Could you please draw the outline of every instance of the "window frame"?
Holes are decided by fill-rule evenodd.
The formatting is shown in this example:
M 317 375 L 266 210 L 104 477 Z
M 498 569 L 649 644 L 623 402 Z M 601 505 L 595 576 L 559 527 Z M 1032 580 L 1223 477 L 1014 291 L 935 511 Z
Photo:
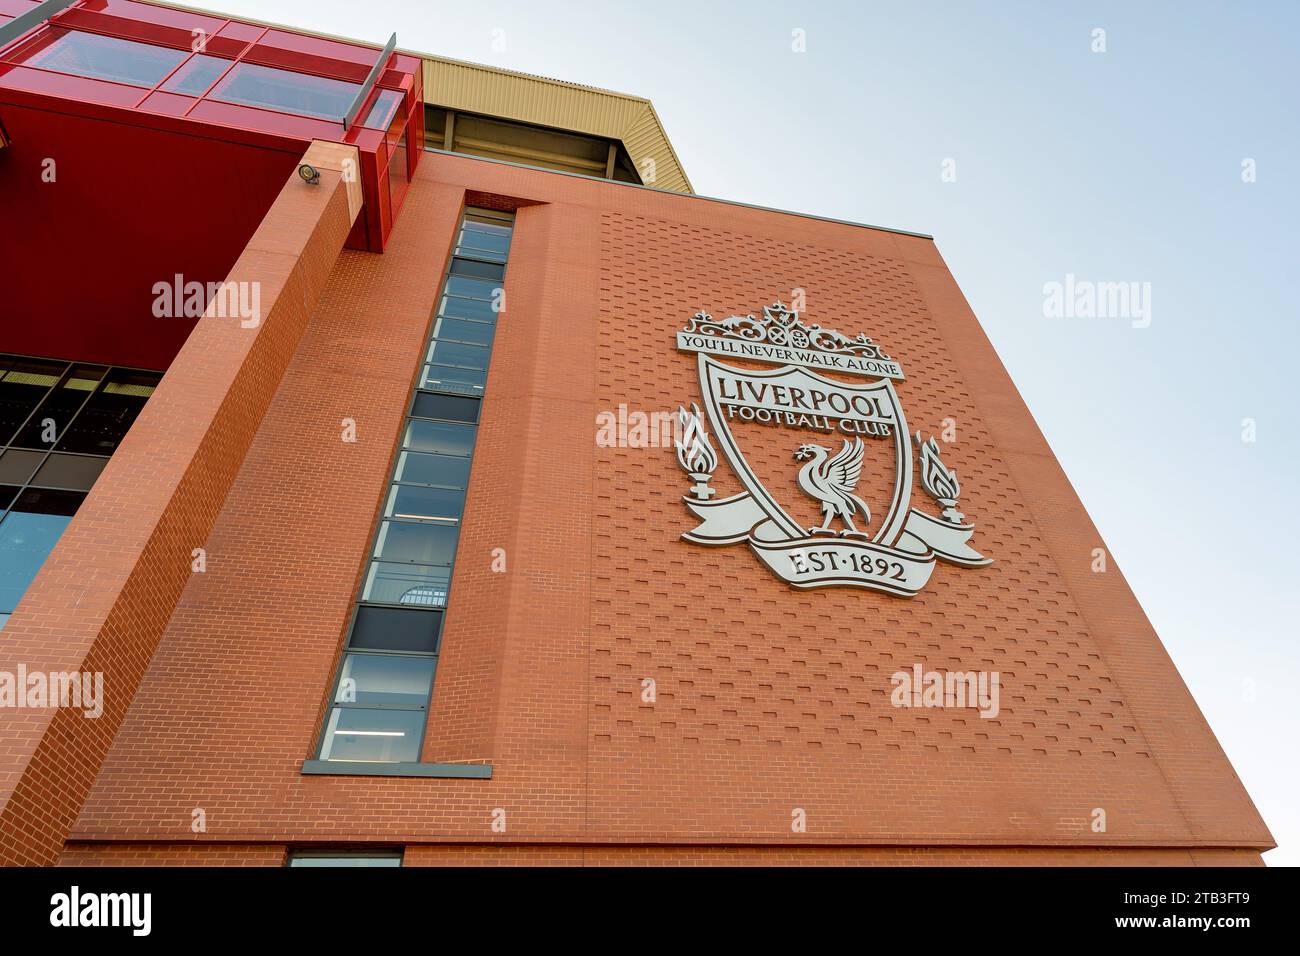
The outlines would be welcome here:
M 309 866 L 295 867 L 293 862 L 297 859 L 342 859 L 350 857 L 374 859 L 397 859 L 396 867 L 384 863 L 371 868 L 400 868 L 404 866 L 404 847 L 365 847 L 346 846 L 334 848 L 329 847 L 289 848 L 285 857 L 284 868 L 313 868 Z
M 80 496 L 77 506 L 68 517 L 73 519 L 102 473 L 161 382 L 165 372 L 128 366 L 50 358 L 12 353 L 0 353 L 0 380 L 23 363 L 41 363 L 48 366 L 46 373 L 54 376 L 54 380 L 34 401 L 26 415 L 0 445 L 0 458 L 16 451 L 37 456 L 27 477 L 21 481 L 4 483 L 3 487 L 15 489 L 13 495 L 0 500 L 0 527 L 4 524 L 28 491 Z M 90 404 L 120 374 L 156 376 L 151 390 L 115 448 L 109 453 L 63 451 L 59 447 Z M 88 370 L 97 370 L 98 377 L 59 427 L 55 442 L 34 447 L 18 443 L 18 439 L 33 423 L 48 401 L 56 395 L 77 372 Z M 37 479 L 55 457 L 102 460 L 103 466 L 86 487 L 60 487 Z M 0 611 L 0 632 L 31 586 L 30 580 L 11 611 Z M 38 572 L 58 544 L 58 538 L 36 570 Z M 66 524 L 59 537 L 66 531 Z
M 359 586 L 355 594 L 313 751 L 314 761 L 344 768 L 359 761 L 338 761 L 323 756 L 333 737 L 329 729 L 335 709 L 349 708 L 423 713 L 415 761 L 381 762 L 387 765 L 421 762 L 424 738 L 427 732 L 446 622 L 451 606 L 451 587 L 473 475 L 473 459 L 484 414 L 486 375 L 490 371 L 498 313 L 491 320 L 455 319 L 487 327 L 491 333 L 486 343 L 464 342 L 459 339 L 445 340 L 485 351 L 484 391 L 476 394 L 423 386 L 424 374 L 437 342 L 443 340 L 439 333 L 447 298 L 462 298 L 493 303 L 507 281 L 508 257 L 515 230 L 514 215 L 463 206 L 452 247 L 439 278 L 439 288 L 426 330 L 416 371 L 379 502 Z M 415 606 L 363 598 L 378 564 L 407 564 L 413 568 L 442 568 L 438 565 L 383 560 L 375 553 L 387 522 L 418 526 L 454 528 L 455 536 L 448 564 L 444 599 L 441 605 Z M 337 700 L 348 655 L 432 659 L 432 672 L 424 705 L 419 708 L 396 707 L 382 708 Z M 353 648 L 351 642 L 361 610 L 369 607 L 437 615 L 432 652 L 385 648 Z M 387 515 L 391 498 L 402 485 L 457 492 L 462 496 L 460 515 L 454 522 L 396 518 Z M 468 461 L 464 489 L 402 480 L 397 477 L 403 454 L 409 453 Z M 510 229 L 505 252 L 500 260 L 458 253 L 469 216 L 486 214 Z M 471 429 L 465 455 L 417 449 L 406 444 L 413 424 L 422 422 Z M 502 267 L 502 277 L 495 280 L 472 279 L 490 289 L 486 298 L 455 295 L 447 290 L 457 258 L 471 259 Z M 474 422 L 415 414 L 420 395 L 439 395 L 475 403 L 476 415 Z

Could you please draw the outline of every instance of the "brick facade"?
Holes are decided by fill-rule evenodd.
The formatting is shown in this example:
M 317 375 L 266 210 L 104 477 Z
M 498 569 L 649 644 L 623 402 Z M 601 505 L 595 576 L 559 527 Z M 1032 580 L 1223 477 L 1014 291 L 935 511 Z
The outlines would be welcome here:
M 414 867 L 611 866 L 981 866 L 1118 866 L 1255 867 L 1263 865 L 1258 853 L 1248 850 L 1114 849 L 1110 848 L 1074 849 L 955 847 L 781 847 L 530 845 L 445 844 L 408 846 L 403 865 Z M 59 860 L 59 866 L 284 866 L 289 848 L 284 845 L 70 843 Z
M 342 252 L 277 384 L 266 384 L 265 410 L 205 473 L 232 476 L 214 491 L 206 573 L 189 575 L 166 619 L 143 628 L 127 657 L 143 674 L 98 775 L 68 766 L 84 783 L 58 804 L 65 815 L 88 787 L 62 862 L 280 862 L 285 846 L 362 842 L 408 845 L 407 865 L 455 863 L 1252 864 L 1273 841 L 1118 570 L 1090 573 L 1091 550 L 1103 544 L 930 239 L 433 153 L 420 166 L 385 254 Z M 805 288 L 808 321 L 872 337 L 907 369 L 898 391 L 912 428 L 932 433 L 954 418 L 959 436 L 944 452 L 963 480 L 962 509 L 978 525 L 973 544 L 997 562 L 985 569 L 938 566 L 928 587 L 912 601 L 854 589 L 795 591 L 774 578 L 743 545 L 709 550 L 678 540 L 693 523 L 680 501 L 687 485 L 670 448 L 599 448 L 594 441 L 596 414 L 609 410 L 667 411 L 700 398 L 694 359 L 675 350 L 674 334 L 695 311 L 741 315 Z M 491 781 L 301 775 L 313 749 L 459 212 L 466 198 L 519 210 L 423 759 L 493 764 Z M 917 662 L 928 668 L 1001 671 L 1002 714 L 986 721 L 969 711 L 893 709 L 888 676 Z M 47 594 L 77 547 L 89 563 L 104 529 L 78 517 L 9 629 L 52 647 L 55 623 L 35 624 L 57 599 L 73 627 L 89 628 L 87 613 Z M 790 453 L 798 433 L 755 425 L 743 437 L 773 490 L 798 501 Z M 192 338 L 146 411 L 158 425 L 194 406 L 178 384 L 207 362 Z M 134 430 L 104 480 L 176 450 L 174 439 Z M 724 465 L 713 482 L 722 496 L 741 490 Z M 43 810 L 10 799 L 8 808 L 40 821 Z M 507 572 L 491 571 L 492 549 L 505 548 Z M 645 677 L 656 679 L 657 702 L 640 701 Z M 343 420 L 356 421 L 358 442 L 341 441 Z M 1091 829 L 1094 808 L 1106 810 L 1106 832 Z M 807 831 L 791 832 L 794 810 L 805 811 Z M 196 808 L 206 814 L 206 833 L 190 830 Z M 506 833 L 491 828 L 496 809 L 505 810 Z
M 211 310 L 202 317 L 169 371 L 5 628 L 2 661 L 5 671 L 80 671 L 105 674 L 105 705 L 102 717 L 87 721 L 78 709 L 0 712 L 0 863 L 52 863 L 57 857 L 191 572 L 194 549 L 203 547 L 331 267 L 356 215 L 339 168 L 324 167 L 322 156 L 311 155 L 322 167 L 322 183 L 313 189 L 292 175 L 226 280 L 261 283 L 262 317 L 249 325 Z M 329 146 L 331 154 L 351 148 Z

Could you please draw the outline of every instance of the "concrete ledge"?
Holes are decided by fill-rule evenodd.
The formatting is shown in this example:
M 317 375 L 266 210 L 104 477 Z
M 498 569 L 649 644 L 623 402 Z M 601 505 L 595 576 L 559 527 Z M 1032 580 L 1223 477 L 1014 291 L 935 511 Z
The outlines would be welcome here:
M 491 779 L 493 769 L 491 765 L 477 764 L 454 764 L 407 762 L 397 763 L 325 761 L 321 760 L 309 760 L 304 762 L 302 773 L 308 775 L 388 776 L 405 777 Z

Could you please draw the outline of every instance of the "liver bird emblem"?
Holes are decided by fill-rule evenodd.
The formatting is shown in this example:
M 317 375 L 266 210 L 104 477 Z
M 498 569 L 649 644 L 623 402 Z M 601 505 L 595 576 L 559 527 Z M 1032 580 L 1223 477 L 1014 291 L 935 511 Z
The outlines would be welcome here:
M 836 515 L 846 524 L 845 533 L 860 534 L 853 521 L 853 516 L 860 511 L 864 526 L 871 521 L 869 508 L 863 500 L 854 494 L 862 469 L 865 453 L 864 441 L 859 437 L 851 441 L 845 439 L 843 449 L 832 458 L 827 448 L 813 444 L 802 444 L 794 455 L 796 460 L 807 461 L 798 474 L 798 484 L 803 491 L 821 503 L 824 520 L 820 527 L 809 529 L 811 533 L 833 533 L 829 527 Z

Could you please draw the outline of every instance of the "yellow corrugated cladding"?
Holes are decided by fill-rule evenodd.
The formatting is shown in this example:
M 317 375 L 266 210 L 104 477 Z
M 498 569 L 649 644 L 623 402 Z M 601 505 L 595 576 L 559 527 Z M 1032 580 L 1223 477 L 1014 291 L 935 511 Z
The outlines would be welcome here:
M 639 172 L 650 186 L 689 194 L 694 192 L 649 99 L 561 81 L 407 50 L 398 47 L 398 52 L 423 58 L 425 102 L 456 109 L 622 141 Z M 284 29 L 298 33 L 367 46 L 374 45 L 334 35 L 242 17 L 245 22 Z M 161 5 L 211 15 L 211 10 L 158 0 Z
M 622 141 L 643 179 L 654 179 L 646 185 L 690 194 L 693 190 L 650 102 L 646 99 L 483 65 L 424 55 L 424 101 L 453 109 Z

